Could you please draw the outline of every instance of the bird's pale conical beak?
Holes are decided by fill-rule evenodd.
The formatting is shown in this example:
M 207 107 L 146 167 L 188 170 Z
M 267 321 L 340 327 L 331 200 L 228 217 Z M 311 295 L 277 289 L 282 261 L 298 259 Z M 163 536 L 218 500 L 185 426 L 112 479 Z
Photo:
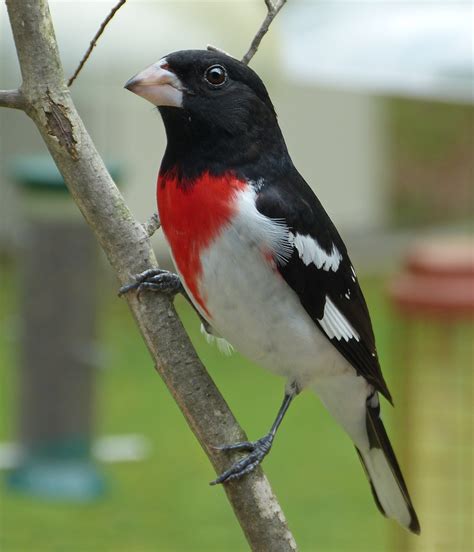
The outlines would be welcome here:
M 133 77 L 125 84 L 125 88 L 149 101 L 156 106 L 165 106 L 182 107 L 184 87 L 178 77 L 169 68 L 165 58 L 145 69 Z

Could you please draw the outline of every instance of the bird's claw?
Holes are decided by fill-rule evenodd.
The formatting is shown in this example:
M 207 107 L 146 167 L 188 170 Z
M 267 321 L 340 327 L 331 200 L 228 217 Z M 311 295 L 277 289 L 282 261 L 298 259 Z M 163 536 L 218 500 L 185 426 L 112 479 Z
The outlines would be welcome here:
M 134 277 L 134 282 L 122 286 L 119 290 L 118 295 L 121 296 L 131 291 L 136 291 L 138 300 L 143 291 L 147 290 L 174 295 L 183 291 L 183 287 L 180 279 L 177 274 L 161 269 L 148 269 Z
M 213 447 L 218 450 L 223 451 L 246 450 L 251 452 L 239 460 L 209 484 L 214 485 L 219 484 L 237 479 L 249 473 L 259 465 L 270 450 L 273 442 L 273 434 L 267 434 L 262 438 L 253 442 L 246 441 L 229 445 Z

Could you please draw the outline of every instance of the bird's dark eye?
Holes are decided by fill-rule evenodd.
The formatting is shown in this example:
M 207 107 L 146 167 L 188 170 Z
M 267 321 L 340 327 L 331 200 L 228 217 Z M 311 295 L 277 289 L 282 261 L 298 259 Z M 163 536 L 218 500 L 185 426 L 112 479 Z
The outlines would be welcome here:
M 227 74 L 225 69 L 220 65 L 213 65 L 207 69 L 204 76 L 207 82 L 212 85 L 216 87 L 223 85 L 227 79 Z

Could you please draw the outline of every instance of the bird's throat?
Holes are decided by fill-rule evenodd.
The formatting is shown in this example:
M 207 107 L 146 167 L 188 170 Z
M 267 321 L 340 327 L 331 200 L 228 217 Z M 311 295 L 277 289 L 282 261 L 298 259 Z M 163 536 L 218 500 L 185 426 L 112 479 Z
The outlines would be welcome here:
M 261 122 L 257 121 L 248 122 L 242 126 L 211 124 L 207 121 L 194 116 L 184 109 L 168 108 L 160 108 L 167 135 L 167 145 L 159 173 L 163 174 L 173 170 L 184 179 L 193 180 L 206 172 L 216 177 L 223 177 L 228 173 L 233 173 L 243 180 L 261 178 L 262 172 L 269 173 L 276 168 L 284 167 L 286 162 L 289 167 L 291 162 L 279 127 L 275 119 L 268 118 Z

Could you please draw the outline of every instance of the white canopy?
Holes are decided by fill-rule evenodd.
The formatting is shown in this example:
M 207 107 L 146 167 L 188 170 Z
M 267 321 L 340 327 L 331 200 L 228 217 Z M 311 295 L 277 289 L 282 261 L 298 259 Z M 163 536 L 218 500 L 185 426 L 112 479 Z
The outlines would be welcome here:
M 426 0 L 417 2 L 380 0 L 367 2 L 333 1 L 288 3 L 282 12 L 283 44 L 283 58 L 285 70 L 289 78 L 299 82 L 364 90 L 370 93 L 376 93 L 431 98 L 464 103 L 474 103 L 473 88 L 473 4 L 469 1 L 463 2 Z

